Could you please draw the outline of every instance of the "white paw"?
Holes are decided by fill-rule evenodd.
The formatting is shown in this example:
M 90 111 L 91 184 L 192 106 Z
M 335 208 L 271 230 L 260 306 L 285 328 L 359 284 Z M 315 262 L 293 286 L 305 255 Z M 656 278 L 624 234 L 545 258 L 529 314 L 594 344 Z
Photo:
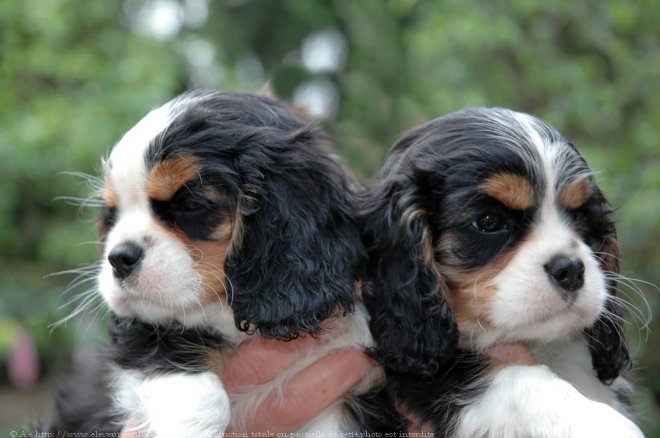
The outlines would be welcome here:
M 580 438 L 584 437 L 613 438 L 638 438 L 644 436 L 635 424 L 613 408 L 605 404 L 588 399 L 573 386 L 556 375 L 545 366 L 537 366 L 511 366 L 498 371 L 490 383 L 488 389 L 479 400 L 464 410 L 459 421 L 457 436 L 462 438 L 481 436 L 492 438 Z
M 178 438 L 187 437 L 216 438 L 222 435 L 230 421 L 230 403 L 221 381 L 216 375 L 210 372 L 198 374 L 176 374 L 164 375 L 144 380 L 137 389 L 138 396 L 140 401 L 140 428 L 144 427 L 158 438 Z
M 629 419 L 611 407 L 603 403 L 587 400 L 577 412 L 573 412 L 569 421 L 562 421 L 561 417 L 557 425 L 559 434 L 552 436 L 583 437 L 588 437 L 590 436 L 608 438 L 643 438 L 644 436 L 640 429 Z

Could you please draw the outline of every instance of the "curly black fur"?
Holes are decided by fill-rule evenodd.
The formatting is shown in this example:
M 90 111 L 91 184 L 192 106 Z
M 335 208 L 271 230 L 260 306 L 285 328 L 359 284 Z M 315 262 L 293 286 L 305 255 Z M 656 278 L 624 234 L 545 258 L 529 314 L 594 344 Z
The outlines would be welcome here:
M 373 201 L 363 213 L 362 217 L 365 242 L 369 252 L 369 259 L 364 299 L 371 317 L 370 326 L 376 345 L 373 355 L 391 371 L 397 373 L 415 372 L 422 374 L 435 374 L 445 359 L 453 357 L 457 336 L 456 326 L 452 314 L 442 299 L 441 286 L 436 277 L 422 259 L 425 232 L 427 232 L 424 217 L 413 217 L 407 220 L 402 217 L 407 210 L 412 210 L 421 195 L 404 178 L 386 182 L 372 193 Z
M 224 207 L 231 218 L 236 212 L 242 216 L 242 242 L 225 261 L 225 272 L 232 282 L 227 285 L 230 301 L 239 330 L 279 339 L 293 339 L 301 333 L 317 333 L 321 321 L 338 310 L 351 311 L 355 300 L 355 279 L 365 256 L 349 195 L 348 182 L 336 160 L 332 157 L 326 137 L 319 129 L 301 121 L 285 106 L 265 97 L 233 93 L 208 92 L 185 95 L 180 100 L 196 99 L 152 144 L 149 161 L 151 165 L 172 156 L 191 155 L 199 158 L 202 165 L 201 176 L 206 184 L 217 187 L 229 204 Z
M 510 113 L 495 109 L 468 109 L 435 120 L 408 133 L 394 145 L 374 187 L 366 195 L 360 215 L 369 257 L 364 299 L 372 318 L 370 326 L 377 344 L 374 355 L 387 370 L 387 393 L 390 398 L 390 406 L 403 405 L 424 422 L 430 422 L 438 436 L 451 436 L 460 410 L 484 391 L 487 362 L 472 353 L 457 349 L 457 328 L 450 308 L 443 298 L 444 279 L 441 272 L 435 272 L 432 265 L 452 267 L 467 271 L 484 266 L 495 257 L 515 245 L 532 227 L 536 206 L 521 212 L 509 212 L 516 227 L 509 230 L 509 240 L 475 239 L 473 226 L 465 218 L 470 217 L 469 203 L 491 202 L 481 198 L 477 188 L 488 176 L 501 172 L 524 176 L 529 181 L 537 195 L 543 192 L 545 181 L 536 149 Z M 573 213 L 573 226 L 593 250 L 603 257 L 603 271 L 618 273 L 618 254 L 614 225 L 608 217 L 610 210 L 604 197 L 597 189 L 585 204 Z M 631 364 L 622 329 L 622 318 L 602 316 L 585 334 L 591 353 L 595 373 L 602 382 L 609 383 Z M 574 151 L 568 172 L 587 170 L 587 165 L 571 144 L 549 125 L 537 120 L 534 126 L 549 142 L 563 144 Z M 459 242 L 458 247 L 448 248 L 439 241 L 451 225 L 452 238 Z M 611 299 L 606 305 L 609 313 L 620 317 L 620 310 Z M 616 294 L 615 282 L 609 282 L 610 295 Z M 490 207 L 499 212 L 497 204 Z
M 196 91 L 179 96 L 171 105 L 173 121 L 150 144 L 145 160 L 148 169 L 169 158 L 192 157 L 201 165 L 199 172 L 205 189 L 212 188 L 222 196 L 210 200 L 196 195 L 194 182 L 185 185 L 169 200 L 151 200 L 151 209 L 159 219 L 194 240 L 213 240 L 213 231 L 225 217 L 238 221 L 240 232 L 224 265 L 228 298 L 238 330 L 289 341 L 302 333 L 318 333 L 321 322 L 332 315 L 352 311 L 356 298 L 355 283 L 361 276 L 366 257 L 355 215 L 347 177 L 332 154 L 325 134 L 318 128 L 302 121 L 287 107 L 269 98 L 248 94 Z M 221 348 L 226 342 L 216 333 L 198 327 L 187 329 L 176 323 L 165 327 L 132 319 L 114 318 L 111 329 L 112 344 L 108 352 L 109 362 L 122 369 L 139 371 L 143 374 L 180 372 L 196 373 L 208 370 L 207 350 Z M 62 393 L 57 407 L 58 415 L 45 430 L 58 431 L 116 430 L 117 417 L 112 414 L 106 370 L 97 370 L 100 377 L 72 384 Z M 113 226 L 118 210 L 105 208 L 100 215 L 102 236 Z M 196 202 L 196 209 L 183 215 L 177 205 L 191 202 Z M 72 401 L 94 394 L 99 401 L 83 405 Z

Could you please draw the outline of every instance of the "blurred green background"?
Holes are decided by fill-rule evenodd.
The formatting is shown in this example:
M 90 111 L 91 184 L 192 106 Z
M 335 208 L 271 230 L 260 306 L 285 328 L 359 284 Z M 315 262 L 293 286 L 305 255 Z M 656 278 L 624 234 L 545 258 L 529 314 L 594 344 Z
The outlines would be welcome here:
M 191 86 L 249 91 L 267 89 L 314 114 L 327 126 L 348 166 L 365 179 L 374 176 L 389 145 L 406 129 L 464 106 L 503 106 L 536 114 L 555 126 L 575 143 L 592 167 L 603 171 L 597 177 L 616 210 L 625 276 L 660 285 L 660 2 L 623 0 L 552 1 L 284 0 L 162 0 L 152 1 L 0 0 L 0 407 L 0 433 L 22 426 L 48 403 L 48 390 L 72 361 L 103 335 L 89 312 L 52 331 L 48 325 L 72 312 L 76 303 L 65 304 L 94 283 L 88 283 L 62 294 L 72 276 L 43 277 L 49 273 L 81 267 L 97 260 L 92 210 L 69 205 L 58 196 L 87 197 L 91 190 L 84 180 L 61 171 L 97 172 L 101 160 L 121 134 L 150 109 Z M 657 318 L 649 323 L 651 309 L 660 309 L 660 293 L 650 285 L 636 281 L 621 290 L 632 305 L 629 333 L 637 360 L 637 410 L 648 437 L 660 437 L 660 354 Z

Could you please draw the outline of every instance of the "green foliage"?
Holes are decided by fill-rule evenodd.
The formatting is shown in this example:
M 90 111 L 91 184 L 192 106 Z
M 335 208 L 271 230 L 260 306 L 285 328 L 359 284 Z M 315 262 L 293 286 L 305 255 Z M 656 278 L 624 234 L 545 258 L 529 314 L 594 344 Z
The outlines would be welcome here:
M 536 114 L 554 125 L 572 140 L 594 168 L 603 170 L 598 178 L 617 211 L 624 274 L 660 285 L 660 147 L 658 143 L 660 120 L 660 4 L 654 1 L 604 0 L 537 2 L 524 1 L 310 0 L 212 2 L 206 21 L 187 21 L 168 39 L 153 38 L 137 20 L 145 6 L 160 3 L 143 0 L 109 1 L 28 0 L 0 2 L 0 249 L 0 326 L 26 325 L 33 332 L 44 357 L 54 357 L 69 349 L 73 330 L 59 329 L 49 336 L 46 326 L 67 313 L 57 308 L 65 301 L 61 277 L 43 279 L 44 274 L 93 262 L 97 256 L 95 245 L 77 245 L 81 242 L 95 240 L 91 213 L 52 199 L 60 195 L 88 197 L 89 187 L 60 171 L 96 173 L 100 160 L 122 133 L 151 108 L 187 88 L 200 85 L 257 92 L 267 80 L 278 95 L 290 100 L 301 83 L 318 78 L 334 84 L 340 97 L 335 114 L 325 122 L 348 166 L 367 179 L 375 174 L 389 145 L 405 130 L 434 117 L 471 105 L 504 106 Z M 640 397 L 649 436 L 660 436 L 654 399 L 660 399 L 660 351 L 653 348 L 659 337 L 631 327 L 630 333 L 638 347 Z M 301 59 L 301 46 L 308 36 L 323 29 L 337 29 L 347 42 L 347 62 L 336 71 L 310 72 Z M 658 289 L 641 285 L 652 308 L 660 308 Z M 644 312 L 644 301 L 625 285 L 621 292 Z M 192 1 L 181 1 L 183 14 L 188 18 Z M 196 62 L 200 52 L 208 58 L 202 65 Z

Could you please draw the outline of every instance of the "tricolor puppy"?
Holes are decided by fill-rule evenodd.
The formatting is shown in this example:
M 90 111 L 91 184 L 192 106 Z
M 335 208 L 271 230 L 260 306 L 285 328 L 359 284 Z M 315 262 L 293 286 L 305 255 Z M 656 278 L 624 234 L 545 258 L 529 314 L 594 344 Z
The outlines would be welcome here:
M 114 314 L 111 377 L 111 390 L 116 410 L 110 419 L 121 425 L 130 415 L 135 425 L 163 437 L 221 436 L 230 420 L 238 427 L 262 399 L 282 385 L 288 378 L 333 349 L 369 346 L 371 339 L 363 310 L 357 303 L 357 277 L 365 256 L 351 203 L 349 183 L 320 130 L 299 120 L 288 108 L 268 98 L 246 94 L 191 91 L 150 112 L 118 142 L 104 164 L 105 178 L 99 222 L 104 254 L 97 287 Z M 288 371 L 231 406 L 218 375 L 227 354 L 252 335 L 288 340 L 303 334 L 321 333 L 328 324 L 333 328 L 324 334 L 330 341 L 304 351 Z M 308 425 L 305 430 L 342 431 L 354 428 L 345 405 L 335 404 Z M 69 430 L 94 429 L 93 416 L 83 417 L 66 403 L 59 403 L 64 416 L 57 427 Z
M 620 374 L 632 366 L 622 331 L 623 321 L 615 284 L 619 268 L 617 240 L 607 201 L 595 183 L 593 174 L 573 145 L 548 124 L 532 116 L 503 109 L 466 109 L 433 121 L 404 135 L 394 146 L 368 199 L 364 214 L 365 232 L 370 258 L 364 299 L 372 317 L 371 327 L 377 346 L 375 353 L 388 371 L 388 389 L 395 401 L 441 436 L 460 437 L 620 437 L 641 436 L 641 432 L 625 415 L 629 414 L 625 396 L 629 386 Z M 530 346 L 539 366 L 502 366 L 491 363 L 483 353 L 496 344 L 521 341 Z

